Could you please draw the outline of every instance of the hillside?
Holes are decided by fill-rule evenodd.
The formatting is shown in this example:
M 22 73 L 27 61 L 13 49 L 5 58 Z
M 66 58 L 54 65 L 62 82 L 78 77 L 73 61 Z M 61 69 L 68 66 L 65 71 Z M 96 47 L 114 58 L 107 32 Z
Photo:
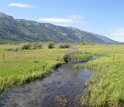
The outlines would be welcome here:
M 110 43 L 115 44 L 119 44 L 119 42 L 111 39 L 102 35 L 97 35 L 99 34 L 92 33 L 94 36 L 104 41 L 105 42 L 107 43 L 105 44 Z
M 98 35 L 91 33 L 80 30 L 75 28 L 69 27 L 64 27 L 55 25 L 48 23 L 40 23 L 38 22 L 21 19 L 15 19 L 11 16 L 9 16 L 3 13 L 0 13 L 0 44 L 16 43 L 33 42 L 44 42 L 53 41 L 57 43 L 62 42 L 67 42 L 71 43 L 78 42 L 78 43 L 82 41 L 90 41 L 90 43 L 97 43 L 101 44 L 110 43 L 110 44 L 119 43 L 105 37 L 105 39 L 99 35 Z

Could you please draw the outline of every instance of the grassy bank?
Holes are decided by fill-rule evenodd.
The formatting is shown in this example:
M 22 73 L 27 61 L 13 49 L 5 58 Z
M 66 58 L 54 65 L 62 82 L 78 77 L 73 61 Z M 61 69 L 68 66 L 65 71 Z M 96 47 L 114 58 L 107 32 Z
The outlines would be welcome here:
M 44 49 L 32 50 L 27 50 L 18 52 L 10 51 L 12 47 L 13 48 L 17 46 L 0 46 L 0 92 L 5 91 L 3 90 L 8 89 L 14 87 L 18 85 L 22 85 L 23 84 L 31 81 L 37 79 L 42 78 L 46 76 L 50 73 L 57 67 L 63 63 L 63 60 L 60 59 L 62 55 L 63 55 L 66 50 L 67 49 L 48 49 L 45 47 Z M 4 54 L 4 59 L 3 56 L 3 52 Z
M 76 55 L 72 55 L 71 54 L 70 59 L 80 60 L 84 61 L 90 59 L 92 56 L 92 54 L 84 53 L 82 54 Z
M 5 45 L 6 46 L 2 45 L 0 47 L 0 92 L 2 93 L 5 89 L 9 89 L 14 87 L 20 85 L 27 83 L 34 80 L 43 78 L 50 74 L 50 73 L 54 71 L 54 69 L 58 67 L 59 66 L 64 63 L 64 60 L 62 58 L 67 49 L 61 49 L 57 48 L 49 49 L 45 46 L 41 49 L 35 49 L 37 50 L 30 49 L 30 50 L 12 51 L 12 50 L 18 47 L 18 48 L 22 47 L 20 45 L 16 46 L 12 45 L 9 46 Z M 77 55 L 73 54 L 71 57 L 72 59 L 85 60 L 90 58 L 91 56 L 91 54 L 88 54 L 84 53 L 86 54 L 81 54 Z
M 87 67 L 89 67 L 94 73 L 94 75 L 88 81 L 89 91 L 88 89 L 89 94 L 86 98 L 82 100 L 82 104 L 86 104 L 89 103 L 91 107 L 92 106 L 96 106 L 99 107 L 104 106 L 104 107 L 108 106 L 119 107 L 123 107 L 124 105 L 124 56 L 124 47 L 119 45 L 117 46 L 93 46 L 77 47 L 81 50 L 83 50 L 87 52 L 91 52 L 93 54 L 100 55 L 101 57 L 101 58 L 94 60 L 90 61 L 87 63 Z
M 82 60 L 90 58 L 93 54 L 95 55 L 102 56 L 98 59 L 94 60 L 88 62 L 86 66 L 94 72 L 94 75 L 89 79 L 87 83 L 89 88 L 88 93 L 89 91 L 89 95 L 84 100 L 82 96 L 82 104 L 86 104 L 89 103 L 91 107 L 92 106 L 99 106 L 97 107 L 104 106 L 114 106 L 119 107 L 119 106 L 123 107 L 124 105 L 124 83 L 123 85 L 124 79 L 124 56 L 123 58 L 124 52 L 124 46 L 120 45 L 107 45 L 109 46 L 103 45 L 95 46 L 74 46 L 77 48 L 85 53 L 85 54 L 81 55 L 81 54 L 75 56 L 75 55 L 71 56 L 72 59 Z M 61 49 L 57 48 L 51 49 L 47 49 L 45 46 L 43 49 L 31 50 L 25 50 L 18 52 L 10 51 L 12 47 L 13 48 L 17 46 L 0 46 L 0 92 L 4 91 L 3 90 L 11 88 L 31 81 L 37 79 L 42 78 L 46 76 L 54 70 L 55 68 L 63 63 L 63 60 L 61 60 L 62 55 L 64 55 L 64 54 L 67 49 Z M 3 52 L 4 54 L 4 59 L 3 56 Z

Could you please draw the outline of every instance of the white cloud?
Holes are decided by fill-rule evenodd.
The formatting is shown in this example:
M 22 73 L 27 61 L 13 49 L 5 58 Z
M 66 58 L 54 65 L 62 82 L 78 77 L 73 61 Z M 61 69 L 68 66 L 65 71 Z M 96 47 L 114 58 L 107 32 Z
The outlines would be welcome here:
M 41 18 L 38 20 L 42 21 L 49 22 L 62 23 L 74 23 L 75 21 L 71 19 L 58 18 Z
M 69 16 L 71 19 L 82 19 L 83 17 L 79 15 L 73 15 Z
M 8 5 L 11 7 L 15 7 L 26 8 L 31 8 L 35 7 L 30 5 L 24 4 L 16 3 L 12 3 Z

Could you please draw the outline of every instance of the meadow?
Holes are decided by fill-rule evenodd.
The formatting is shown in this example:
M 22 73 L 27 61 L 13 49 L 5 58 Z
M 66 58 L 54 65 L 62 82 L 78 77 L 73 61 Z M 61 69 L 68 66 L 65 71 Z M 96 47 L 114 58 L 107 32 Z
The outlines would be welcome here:
M 106 45 L 102 46 L 87 46 L 81 47 L 83 46 L 78 46 L 79 49 L 82 50 L 86 52 L 90 52 L 95 55 L 102 56 L 98 59 L 90 61 L 87 63 L 87 67 L 93 71 L 94 73 L 94 74 L 87 82 L 88 88 L 89 86 L 88 92 L 89 96 L 88 96 L 84 99 L 82 96 L 82 103 L 83 105 L 88 104 L 91 106 L 95 106 L 99 107 L 103 106 L 104 107 L 123 107 L 124 105 L 124 46 L 122 45 Z
M 67 50 L 65 49 L 57 49 L 59 48 L 51 49 L 47 49 L 47 47 L 44 47 L 44 49 L 30 50 L 24 50 L 19 52 L 11 51 L 10 50 L 17 47 L 21 47 L 12 45 L 14 46 L 1 45 L 0 48 L 0 92 L 5 91 L 3 90 L 8 89 L 14 87 L 18 85 L 21 85 L 31 81 L 45 77 L 50 74 L 53 70 L 65 62 L 61 59 L 61 57 L 64 53 Z M 3 55 L 4 53 L 4 57 L 3 59 Z
M 88 104 L 91 106 L 95 106 L 99 107 L 104 106 L 104 107 L 109 106 L 120 107 L 124 106 L 124 64 L 124 46 L 122 45 L 87 45 L 89 46 L 75 45 L 77 46 L 72 46 L 74 47 L 85 53 L 84 56 L 86 57 L 81 56 L 83 55 L 76 56 L 72 56 L 73 58 L 83 58 L 83 59 L 91 57 L 91 55 L 95 55 L 100 56 L 100 58 L 93 60 L 89 61 L 86 66 L 94 73 L 91 77 L 86 83 L 89 88 L 88 91 L 88 95 L 86 98 L 82 97 L 82 105 Z M 62 57 L 66 51 L 68 49 L 60 49 L 57 47 L 52 49 L 48 49 L 45 45 L 43 49 L 31 50 L 24 50 L 19 52 L 9 51 L 13 48 L 17 47 L 18 46 L 10 45 L 12 46 L 6 45 L 1 45 L 0 48 L 0 92 L 5 91 L 3 90 L 8 89 L 16 86 L 21 85 L 34 80 L 43 78 L 50 74 L 50 73 L 54 71 L 54 69 L 63 64 L 64 62 L 62 59 Z M 4 54 L 4 60 L 3 57 L 3 52 Z M 88 53 L 87 55 L 85 54 Z
M 47 45 L 44 45 L 44 47 L 40 49 L 30 49 L 26 50 L 14 51 L 16 49 L 21 49 L 22 45 L 1 45 L 0 48 L 0 93 L 1 93 L 5 90 L 12 88 L 16 86 L 22 85 L 29 82 L 33 81 L 37 79 L 41 79 L 45 77 L 55 70 L 58 67 L 64 63 L 65 63 L 64 59 L 62 59 L 62 58 L 65 53 L 67 49 L 65 48 L 59 48 L 57 45 L 55 48 L 49 49 L 48 50 Z M 77 59 L 83 58 L 84 60 L 92 56 L 90 55 L 82 54 L 84 55 L 78 55 Z M 75 57 L 74 54 L 73 57 Z

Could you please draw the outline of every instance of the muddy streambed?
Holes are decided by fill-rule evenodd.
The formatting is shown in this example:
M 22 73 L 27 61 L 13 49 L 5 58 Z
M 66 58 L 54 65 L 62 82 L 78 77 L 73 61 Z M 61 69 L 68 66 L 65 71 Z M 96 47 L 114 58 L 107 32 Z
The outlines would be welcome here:
M 93 73 L 91 72 L 87 69 L 81 70 L 82 69 L 77 70 L 72 67 L 76 64 L 86 64 L 87 61 L 84 62 L 71 62 L 64 65 L 63 65 L 57 69 L 49 76 L 39 81 L 36 81 L 26 85 L 25 86 L 12 89 L 13 90 L 6 91 L 0 99 L 0 107 L 2 106 L 5 107 L 81 107 L 81 103 L 80 102 L 81 96 L 83 93 L 83 87 L 85 83 Z M 98 57 L 94 56 L 93 59 Z

